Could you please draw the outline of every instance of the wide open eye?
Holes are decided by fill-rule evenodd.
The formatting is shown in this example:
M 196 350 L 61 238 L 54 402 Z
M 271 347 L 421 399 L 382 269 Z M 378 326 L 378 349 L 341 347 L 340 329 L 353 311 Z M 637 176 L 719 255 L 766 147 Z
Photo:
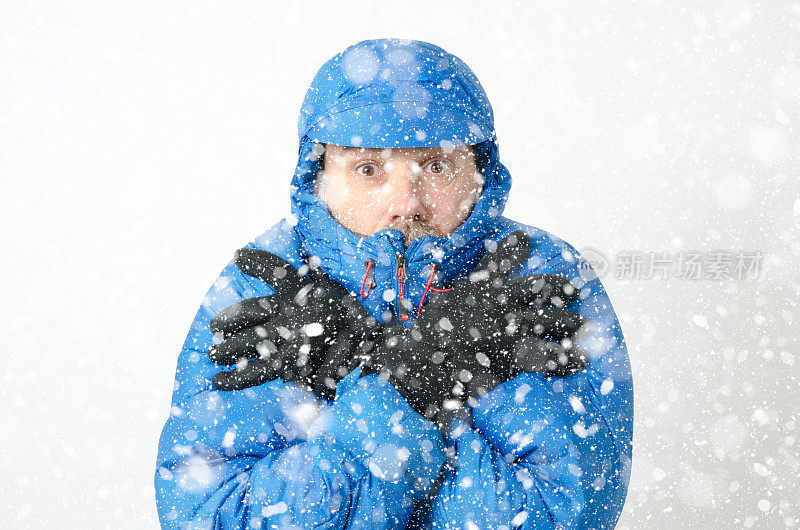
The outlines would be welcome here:
M 456 167 L 454 163 L 446 158 L 433 158 L 423 164 L 425 178 L 423 180 L 435 188 L 441 188 L 450 184 L 454 180 L 457 173 Z
M 377 169 L 373 163 L 365 163 L 360 165 L 356 168 L 356 172 L 363 177 L 373 177 L 377 173 Z
M 422 167 L 429 173 L 436 175 L 445 175 L 453 172 L 453 163 L 445 158 L 435 158 L 425 163 Z
M 435 160 L 428 164 L 428 170 L 432 173 L 440 173 L 444 172 L 445 168 L 445 163 L 441 160 Z

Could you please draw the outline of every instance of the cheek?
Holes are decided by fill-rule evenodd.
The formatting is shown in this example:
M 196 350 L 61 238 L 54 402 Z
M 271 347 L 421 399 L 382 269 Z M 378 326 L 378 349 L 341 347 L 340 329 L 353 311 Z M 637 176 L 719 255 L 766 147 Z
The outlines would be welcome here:
M 379 210 L 388 202 L 389 192 L 386 187 L 366 186 L 356 192 L 351 191 L 350 203 L 360 209 L 369 209 L 373 211 Z
M 361 186 L 346 177 L 336 175 L 336 177 L 327 182 L 326 191 L 323 198 L 326 202 L 329 208 L 342 215 L 350 214 L 366 207 L 374 200 L 374 192 Z
M 460 195 L 446 190 L 427 191 L 423 197 L 425 207 L 433 217 L 439 220 L 445 221 L 451 217 L 458 208 L 458 205 L 461 201 Z
M 442 189 L 433 189 L 426 192 L 424 196 L 424 201 L 426 205 L 441 212 L 451 212 L 460 210 L 464 208 L 465 203 L 467 208 L 471 206 L 471 201 L 473 197 L 472 189 L 468 186 L 452 186 Z
M 451 231 L 458 227 L 466 218 L 474 205 L 477 190 L 471 186 L 456 186 L 449 189 L 428 191 L 425 196 L 425 205 L 438 228 L 444 231 Z
M 334 218 L 347 228 L 359 234 L 366 235 L 379 229 L 386 210 L 391 201 L 389 200 L 390 192 L 385 186 L 356 185 L 352 183 L 346 183 L 337 188 L 335 182 L 331 182 L 330 199 L 327 203 L 328 208 Z

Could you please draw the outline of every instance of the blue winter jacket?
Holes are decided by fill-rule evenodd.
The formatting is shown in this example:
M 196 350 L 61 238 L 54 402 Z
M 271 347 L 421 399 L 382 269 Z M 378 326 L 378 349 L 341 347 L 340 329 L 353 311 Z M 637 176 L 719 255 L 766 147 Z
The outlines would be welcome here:
M 471 409 L 471 422 L 460 425 L 447 437 L 409 406 L 394 387 L 375 373 L 362 378 L 358 367 L 338 384 L 334 401 L 322 401 L 291 383 L 276 380 L 240 391 L 216 391 L 211 377 L 223 368 L 208 360 L 207 349 L 215 342 L 208 321 L 223 309 L 243 299 L 273 294 L 272 288 L 228 263 L 203 299 L 178 359 L 170 414 L 160 438 L 155 478 L 158 513 L 164 528 L 613 528 L 622 510 L 630 475 L 633 417 L 632 380 L 625 342 L 610 300 L 590 265 L 568 243 L 542 230 L 502 217 L 512 179 L 499 159 L 491 107 L 478 80 L 460 59 L 429 43 L 383 39 L 357 43 L 321 67 L 306 96 L 299 121 L 300 151 L 291 187 L 293 219 L 281 221 L 246 246 L 276 253 L 297 267 L 311 254 L 320 257 L 323 269 L 354 294 L 377 320 L 384 321 L 405 306 L 413 321 L 435 262 L 435 286 L 446 287 L 465 277 L 485 252 L 486 245 L 522 228 L 530 234 L 532 254 L 518 274 L 547 273 L 564 275 L 580 288 L 580 298 L 567 307 L 590 320 L 593 332 L 579 342 L 591 357 L 585 369 L 567 378 L 524 373 L 496 387 Z M 479 144 L 478 164 L 486 182 L 472 213 L 456 232 L 445 238 L 424 237 L 404 248 L 402 233 L 389 229 L 361 238 L 337 223 L 313 191 L 320 151 L 317 142 L 372 147 L 416 147 Z M 363 290 L 367 259 L 374 261 L 374 288 Z M 397 254 L 405 255 L 406 276 L 398 281 Z

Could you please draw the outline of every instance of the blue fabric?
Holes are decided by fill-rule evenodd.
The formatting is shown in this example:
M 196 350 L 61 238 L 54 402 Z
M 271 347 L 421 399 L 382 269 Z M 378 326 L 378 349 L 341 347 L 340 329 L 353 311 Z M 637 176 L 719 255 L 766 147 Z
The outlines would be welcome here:
M 433 262 L 440 265 L 435 285 L 448 286 L 470 272 L 488 244 L 522 228 L 530 234 L 533 252 L 519 274 L 550 273 L 565 275 L 580 288 L 580 298 L 568 308 L 590 319 L 594 331 L 579 342 L 591 356 L 586 369 L 568 378 L 551 378 L 526 373 L 502 384 L 475 405 L 471 422 L 457 427 L 445 440 L 436 427 L 413 410 L 390 384 L 374 374 L 362 378 L 358 368 L 339 383 L 334 401 L 322 401 L 293 385 L 276 380 L 241 391 L 217 392 L 210 382 L 219 368 L 205 354 L 215 340 L 207 325 L 220 310 L 243 299 L 272 294 L 271 286 L 241 273 L 230 261 L 204 297 L 179 356 L 171 412 L 160 439 L 155 482 L 159 517 L 164 528 L 613 528 L 622 508 L 630 475 L 633 411 L 631 370 L 620 326 L 604 288 L 589 266 L 570 245 L 545 231 L 501 217 L 512 179 L 499 160 L 491 108 L 477 79 L 459 59 L 428 43 L 385 39 L 356 44 L 330 60 L 316 76 L 304 102 L 299 124 L 300 150 L 291 189 L 294 219 L 283 220 L 246 245 L 276 253 L 297 267 L 311 254 L 320 257 L 324 271 L 358 295 L 368 259 L 375 261 L 375 286 L 361 302 L 381 322 L 398 314 L 395 254 L 405 254 L 407 272 L 403 290 L 414 318 Z M 337 223 L 312 191 L 320 158 L 314 142 L 375 147 L 405 147 L 479 143 L 479 167 L 487 179 L 471 216 L 450 237 L 418 239 L 405 250 L 402 233 L 388 229 L 360 238 Z M 417 133 L 435 117 L 436 126 Z
M 490 139 L 494 132 L 492 111 L 485 93 L 475 75 L 463 61 L 434 45 L 425 42 L 394 39 L 379 39 L 360 42 L 333 57 L 319 70 L 304 100 L 298 123 L 299 137 L 307 136 L 319 142 L 350 146 L 375 147 L 436 147 L 476 144 Z

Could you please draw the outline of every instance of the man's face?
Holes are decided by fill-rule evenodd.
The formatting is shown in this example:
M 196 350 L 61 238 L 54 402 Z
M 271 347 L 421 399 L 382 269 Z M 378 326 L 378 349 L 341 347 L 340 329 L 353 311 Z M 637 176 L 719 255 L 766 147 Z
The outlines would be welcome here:
M 427 235 L 440 237 L 452 234 L 470 214 L 483 186 L 483 178 L 476 166 L 471 146 L 460 146 L 453 148 L 402 148 L 388 149 L 349 147 L 327 144 L 324 154 L 324 170 L 316 180 L 316 193 L 326 204 L 333 218 L 354 233 L 364 236 L 390 227 L 404 233 L 406 247 L 415 239 Z

